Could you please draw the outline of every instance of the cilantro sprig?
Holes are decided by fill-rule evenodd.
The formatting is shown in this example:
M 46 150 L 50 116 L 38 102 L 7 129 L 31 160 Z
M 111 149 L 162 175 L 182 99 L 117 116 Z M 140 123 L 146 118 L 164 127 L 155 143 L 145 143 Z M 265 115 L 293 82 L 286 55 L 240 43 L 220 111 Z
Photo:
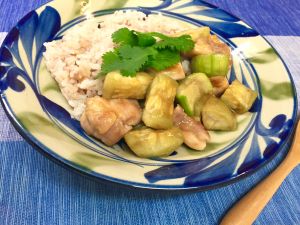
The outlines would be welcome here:
M 127 44 L 121 46 L 113 51 L 108 52 L 103 55 L 102 58 L 103 59 L 101 71 L 102 74 L 106 74 L 112 71 L 119 70 L 123 76 L 134 76 L 145 64 L 148 60 L 150 56 L 151 56 L 157 53 L 150 48 L 142 48 L 135 46 L 131 46 Z
M 112 41 L 117 44 L 117 47 L 112 51 L 105 53 L 102 57 L 102 61 L 101 74 L 104 75 L 112 71 L 119 70 L 123 76 L 135 76 L 137 72 L 142 70 L 153 69 L 160 71 L 170 67 L 176 64 L 180 61 L 180 52 L 188 52 L 194 48 L 194 43 L 189 35 L 183 35 L 179 37 L 170 37 L 157 32 L 151 32 L 145 33 L 139 32 L 125 28 L 121 28 L 112 34 Z

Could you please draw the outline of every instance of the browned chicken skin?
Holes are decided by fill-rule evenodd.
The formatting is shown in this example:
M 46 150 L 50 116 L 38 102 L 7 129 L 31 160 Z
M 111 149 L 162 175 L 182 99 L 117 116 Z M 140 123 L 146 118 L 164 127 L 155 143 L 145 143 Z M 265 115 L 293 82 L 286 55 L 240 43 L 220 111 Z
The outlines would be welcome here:
M 189 57 L 193 57 L 199 55 L 219 54 L 223 54 L 231 56 L 230 53 L 230 48 L 224 43 L 215 35 L 212 35 L 208 37 L 199 37 L 195 43 L 195 46 L 193 50 L 189 52 L 184 54 L 184 56 Z
M 212 84 L 213 88 L 214 95 L 218 97 L 222 95 L 228 87 L 229 85 L 229 83 L 226 77 L 222 76 L 213 76 L 215 77 L 210 77 L 210 80 Z
M 224 43 L 215 35 L 211 35 L 210 40 L 209 38 L 209 43 L 212 49 L 213 49 L 213 53 L 216 53 L 223 54 L 231 56 L 230 48 Z
M 208 133 L 200 122 L 188 116 L 180 106 L 179 105 L 175 108 L 173 116 L 174 124 L 180 128 L 183 134 L 185 144 L 193 149 L 197 150 L 201 150 L 205 149 L 207 141 L 211 140 L 210 139 L 209 133 Z
M 132 129 L 132 126 L 138 124 L 141 120 L 142 111 L 137 101 L 136 100 L 120 99 L 112 99 L 108 100 L 98 96 L 94 97 L 88 98 L 86 102 L 86 108 L 84 112 L 81 117 L 80 122 L 82 127 L 88 135 L 91 135 L 99 139 L 109 146 L 116 144 L 126 133 Z

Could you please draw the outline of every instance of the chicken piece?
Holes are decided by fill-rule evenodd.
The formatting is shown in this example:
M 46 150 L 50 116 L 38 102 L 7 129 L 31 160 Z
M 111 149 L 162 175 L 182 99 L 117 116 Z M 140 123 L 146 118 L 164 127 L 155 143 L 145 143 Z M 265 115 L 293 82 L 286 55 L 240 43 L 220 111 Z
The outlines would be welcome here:
M 226 77 L 222 76 L 217 76 L 213 77 L 210 77 L 211 85 L 212 83 L 214 95 L 219 97 L 220 96 L 223 94 L 228 87 L 229 85 L 229 83 Z
M 194 49 L 189 52 L 184 53 L 183 56 L 186 57 L 191 58 L 198 55 L 204 55 L 213 54 L 213 49 L 211 45 L 209 43 L 209 38 L 204 37 L 200 37 L 195 43 Z
M 230 56 L 230 48 L 226 45 L 228 44 L 223 43 L 216 35 L 211 35 L 210 40 L 209 38 L 209 43 L 213 50 L 213 54 L 214 53 L 222 54 Z
M 175 109 L 174 111 L 173 118 L 174 124 L 182 130 L 183 135 L 184 139 L 184 143 L 191 148 L 195 150 L 204 150 L 206 146 L 206 143 L 210 140 L 210 136 L 201 123 L 201 122 L 197 121 L 191 117 L 187 116 L 184 112 L 182 108 L 178 105 Z
M 142 111 L 137 101 L 136 100 L 120 99 L 114 99 L 108 100 L 98 96 L 94 97 L 88 98 L 86 102 L 86 108 L 80 119 L 81 126 L 85 130 L 87 134 L 99 139 L 109 146 L 116 144 L 126 133 L 132 129 L 132 126 L 137 124 L 141 121 Z
M 137 101 L 136 100 L 120 99 L 113 99 L 111 100 L 107 100 L 109 101 L 112 108 L 117 112 L 118 112 L 119 118 L 123 121 L 128 125 L 133 126 L 138 124 L 141 120 L 141 115 L 142 111 Z
M 222 54 L 230 56 L 230 48 L 224 43 L 215 35 L 211 35 L 208 37 L 202 37 L 198 38 L 196 42 L 193 50 L 184 54 L 184 56 L 191 58 L 192 57 L 199 55 L 219 54 Z

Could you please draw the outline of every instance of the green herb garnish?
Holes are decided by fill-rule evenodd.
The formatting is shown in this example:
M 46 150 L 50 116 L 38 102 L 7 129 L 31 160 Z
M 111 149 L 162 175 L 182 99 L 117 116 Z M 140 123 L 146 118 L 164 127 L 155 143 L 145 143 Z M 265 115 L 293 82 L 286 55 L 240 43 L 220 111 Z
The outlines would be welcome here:
M 160 71 L 170 67 L 176 64 L 180 61 L 180 52 L 188 52 L 194 48 L 194 43 L 192 40 L 190 35 L 183 35 L 179 37 L 170 37 L 157 32 L 142 33 L 126 28 L 122 28 L 112 34 L 112 38 L 114 43 L 119 45 L 112 51 L 105 53 L 102 57 L 101 75 L 104 75 L 112 71 L 119 70 L 123 76 L 135 76 L 137 72 L 151 68 Z

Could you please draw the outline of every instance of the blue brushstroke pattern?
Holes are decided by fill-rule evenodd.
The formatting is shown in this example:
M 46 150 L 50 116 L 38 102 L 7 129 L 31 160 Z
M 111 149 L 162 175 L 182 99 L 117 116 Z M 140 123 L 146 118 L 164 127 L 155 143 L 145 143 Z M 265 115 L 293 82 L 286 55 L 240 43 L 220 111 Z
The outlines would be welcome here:
M 192 18 L 184 14 L 179 14 L 169 11 L 167 11 L 161 10 L 161 12 L 166 14 L 167 15 L 173 16 L 181 19 L 184 21 L 190 22 L 194 24 L 196 24 L 200 26 L 209 26 L 211 29 L 213 31 L 224 38 L 230 39 L 228 38 L 243 37 L 249 37 L 258 36 L 259 34 L 254 30 L 241 24 L 230 22 L 218 22 L 202 20 Z
M 162 2 L 160 5 L 152 7 L 139 7 L 142 8 L 152 10 L 158 10 L 163 9 L 168 7 L 172 4 L 172 0 L 161 0 Z
M 3 47 L 1 53 L 0 51 L 1 59 L 1 63 L 0 65 L 4 67 L 5 66 L 9 66 L 13 64 L 13 59 L 11 58 L 13 58 L 11 53 L 7 47 Z
M 264 151 L 263 154 L 263 155 L 265 158 L 269 158 L 274 155 L 274 153 L 278 150 L 279 144 L 275 141 L 271 139 L 268 139 L 267 142 L 267 146 Z
M 213 5 L 204 1 L 200 0 L 193 0 L 192 2 L 194 5 L 203 6 L 211 8 L 215 8 L 217 7 Z
M 188 2 L 173 8 L 172 11 L 185 8 L 193 6 L 195 6 L 195 2 L 197 1 L 191 1 L 189 2 Z M 207 5 L 203 5 L 199 0 L 199 3 L 196 5 L 201 6 L 205 6 Z
M 233 172 L 235 169 L 239 158 L 243 148 L 247 139 L 245 137 L 245 139 L 241 141 L 239 146 L 230 156 L 223 160 L 219 163 L 213 166 L 206 170 L 204 170 L 199 173 L 192 175 L 186 177 L 184 184 L 187 186 L 210 185 L 208 184 L 212 183 L 216 183 L 220 182 L 225 179 L 234 176 Z
M 293 122 L 290 118 L 284 125 L 281 132 L 278 135 L 278 137 L 282 140 L 288 139 L 287 138 L 288 136 L 291 131 L 291 130 L 293 126 Z
M 235 17 L 220 9 L 208 9 L 204 10 L 201 10 L 193 11 L 185 14 L 192 14 L 205 16 L 210 17 L 221 20 L 231 22 L 236 22 L 240 21 L 239 19 Z
M 280 114 L 273 118 L 269 124 L 270 128 L 276 131 L 276 133 L 281 130 L 285 123 L 287 118 L 287 116 L 283 114 Z
M 7 75 L 7 67 L 3 66 L 0 66 L 0 93 L 2 93 L 8 88 Z
M 248 154 L 246 156 L 243 162 L 238 169 L 238 173 L 243 173 L 247 171 L 254 166 L 257 162 L 257 161 L 261 160 L 262 156 L 261 157 L 260 149 L 258 141 L 258 136 L 255 134 L 253 134 L 252 142 L 251 143 Z
M 39 18 L 39 22 L 37 27 L 35 36 L 36 38 L 36 46 L 37 52 L 40 51 L 44 43 L 52 39 L 54 36 L 59 30 L 61 26 L 61 19 L 59 14 L 54 8 L 47 6 L 43 12 L 41 14 Z
M 7 73 L 7 80 L 6 78 L 7 86 L 8 86 L 12 89 L 17 92 L 22 92 L 25 88 L 25 84 L 17 78 L 24 72 L 18 69 L 20 68 L 12 67 Z
M 277 134 L 282 128 L 284 124 L 281 123 L 282 119 L 285 118 L 286 120 L 286 115 L 281 114 L 276 116 L 271 120 L 270 125 L 269 123 L 270 128 L 267 128 L 262 124 L 261 119 L 261 115 L 260 113 L 256 124 L 256 132 L 261 136 L 273 136 Z M 273 127 L 270 126 L 272 125 Z
M 260 148 L 258 142 L 258 135 L 263 134 L 262 138 L 263 138 L 267 146 L 263 151 L 263 155 L 260 157 L 268 158 L 274 155 L 275 151 L 277 151 L 279 146 L 277 142 L 272 139 L 272 137 L 276 137 L 283 141 L 287 138 L 293 124 L 291 120 L 286 121 L 286 115 L 281 114 L 276 116 L 270 121 L 269 125 L 270 129 L 260 126 L 256 126 L 256 133 L 254 133 L 250 149 L 243 163 L 238 170 L 239 173 L 243 173 L 251 168 L 255 165 L 257 161 L 261 160 L 261 158 L 257 158 L 260 154 Z M 260 123 L 259 121 L 256 123 Z
M 54 117 L 62 123 L 74 131 L 82 136 L 85 136 L 83 130 L 80 125 L 80 122 L 77 120 L 73 119 L 69 113 L 69 112 L 59 105 L 53 102 L 47 98 L 41 95 L 39 95 L 39 99 L 43 107 Z
M 172 11 L 179 9 L 184 8 L 191 6 L 195 6 L 195 5 L 208 7 L 210 9 L 201 10 L 185 13 L 180 15 L 176 13 L 173 13 L 169 11 L 163 11 L 183 18 L 184 18 L 184 15 L 195 14 L 202 15 L 222 20 L 220 22 L 200 20 L 195 20 L 195 22 L 199 22 L 203 25 L 210 26 L 213 31 L 217 33 L 226 38 L 243 37 L 247 37 L 258 36 L 259 34 L 254 30 L 241 24 L 234 23 L 240 21 L 239 19 L 232 15 L 231 15 L 224 11 L 210 4 L 200 0 L 195 0 L 178 6 L 172 9 Z M 165 0 L 161 5 L 154 7 L 140 7 L 149 10 L 156 10 L 161 11 L 171 5 L 173 1 Z M 194 19 L 187 17 L 187 19 L 194 20 Z
M 4 48 L 10 49 L 9 50 L 11 55 L 15 56 L 14 57 L 20 65 L 23 70 L 25 70 L 25 68 L 20 56 L 18 48 L 19 31 L 16 27 L 14 28 L 13 28 L 6 38 L 6 40 Z
M 39 19 L 37 13 L 34 11 L 33 11 L 30 13 L 18 23 L 17 27 L 19 31 L 20 35 L 20 38 L 23 44 L 23 46 L 27 55 L 28 60 L 31 68 L 31 70 L 33 70 L 32 53 L 34 39 L 37 25 L 38 25 L 38 21 Z
M 145 178 L 151 183 L 157 182 L 157 181 L 169 179 L 180 178 L 185 177 L 192 174 L 196 174 L 203 170 L 206 167 L 216 160 L 215 158 L 205 158 L 196 161 L 187 163 L 175 164 L 164 166 L 146 173 L 145 174 Z
M 210 27 L 213 31 L 226 38 L 245 37 L 249 37 L 258 36 L 259 34 L 254 30 L 243 25 L 237 23 L 223 22 L 217 22 L 209 21 L 199 20 L 201 23 L 205 25 Z

